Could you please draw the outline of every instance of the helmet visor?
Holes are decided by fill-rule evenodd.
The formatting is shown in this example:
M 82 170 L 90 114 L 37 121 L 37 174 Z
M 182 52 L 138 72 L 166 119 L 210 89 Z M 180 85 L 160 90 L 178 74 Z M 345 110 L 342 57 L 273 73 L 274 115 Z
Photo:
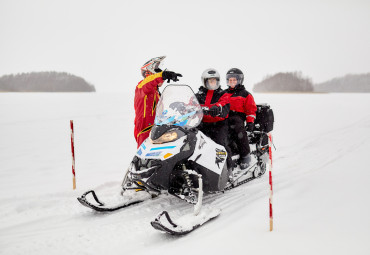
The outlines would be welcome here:
M 157 73 L 162 71 L 163 69 L 163 62 L 161 61 L 157 61 L 159 62 L 155 62 L 153 66 L 153 70 Z
M 226 81 L 229 86 L 229 79 L 232 78 L 233 78 L 237 80 L 237 84 L 241 84 L 243 80 L 243 78 L 244 78 L 242 74 L 227 74 L 226 77 Z
M 219 83 L 219 79 L 217 78 L 210 78 L 206 79 L 205 85 L 208 90 L 214 90 L 218 89 L 220 85 Z

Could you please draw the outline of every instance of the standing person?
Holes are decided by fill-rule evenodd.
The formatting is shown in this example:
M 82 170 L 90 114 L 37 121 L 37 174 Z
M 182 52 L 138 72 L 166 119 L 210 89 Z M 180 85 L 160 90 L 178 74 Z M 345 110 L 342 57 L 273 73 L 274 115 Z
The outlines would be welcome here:
M 199 128 L 200 130 L 214 141 L 219 144 L 225 147 L 228 155 L 227 159 L 228 169 L 232 169 L 231 151 L 228 145 L 228 127 L 227 118 L 229 114 L 230 105 L 229 103 L 228 94 L 220 88 L 220 76 L 216 69 L 211 68 L 207 69 L 203 72 L 201 77 L 202 85 L 199 90 L 196 94 L 196 98 L 202 107 L 209 107 L 209 114 L 204 114 L 202 122 Z
M 160 70 L 160 66 L 165 56 L 162 56 L 151 59 L 144 64 L 141 68 L 141 72 L 144 79 L 140 81 L 136 87 L 135 92 L 134 104 L 135 110 L 135 124 L 134 135 L 137 142 L 137 147 L 139 147 L 142 143 L 149 135 L 151 129 L 154 123 L 156 108 L 157 104 L 159 100 L 160 94 L 158 90 L 163 84 L 164 80 L 173 81 L 178 81 L 178 77 L 182 77 L 181 74 L 165 70 L 165 71 Z
M 226 91 L 230 96 L 230 103 L 229 126 L 232 139 L 236 142 L 239 151 L 240 157 L 240 169 L 246 169 L 249 167 L 251 159 L 250 152 L 248 137 L 245 127 L 244 123 L 246 120 L 247 130 L 248 132 L 252 132 L 254 127 L 254 120 L 256 116 L 256 112 L 257 108 L 253 97 L 245 88 L 243 84 L 244 76 L 241 70 L 236 68 L 232 68 L 227 72 L 226 76 L 226 80 L 229 87 Z

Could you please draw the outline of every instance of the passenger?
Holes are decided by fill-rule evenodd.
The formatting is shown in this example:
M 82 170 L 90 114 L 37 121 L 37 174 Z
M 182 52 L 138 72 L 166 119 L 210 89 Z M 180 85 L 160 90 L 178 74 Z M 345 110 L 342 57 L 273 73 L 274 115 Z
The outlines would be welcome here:
M 196 93 L 196 97 L 202 107 L 209 107 L 209 112 L 205 111 L 202 122 L 199 127 L 200 130 L 218 144 L 224 146 L 226 150 L 228 155 L 227 160 L 228 169 L 232 169 L 231 151 L 228 145 L 228 122 L 227 120 L 229 112 L 230 106 L 228 96 L 228 94 L 220 88 L 220 76 L 216 69 L 211 68 L 204 71 L 201 77 L 202 85 L 199 89 L 200 90 Z
M 256 112 L 257 108 L 253 97 L 245 88 L 243 84 L 244 76 L 241 70 L 236 68 L 232 68 L 227 72 L 226 76 L 226 80 L 229 87 L 225 92 L 229 93 L 230 109 L 229 118 L 228 120 L 231 139 L 236 142 L 240 156 L 240 169 L 247 169 L 250 165 L 251 160 L 248 136 L 246 131 L 244 122 L 246 121 L 247 125 L 247 131 L 252 132 L 254 127 L 254 120 L 256 116 Z

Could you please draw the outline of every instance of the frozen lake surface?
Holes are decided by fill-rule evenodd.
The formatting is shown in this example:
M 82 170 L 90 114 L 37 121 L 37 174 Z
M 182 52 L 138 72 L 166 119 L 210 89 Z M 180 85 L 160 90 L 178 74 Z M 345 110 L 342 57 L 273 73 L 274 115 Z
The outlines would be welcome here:
M 254 94 L 256 103 L 269 103 L 275 112 L 275 128 L 273 132 L 275 146 L 273 175 L 274 185 L 274 232 L 269 232 L 268 200 L 269 196 L 268 174 L 254 181 L 206 201 L 223 209 L 218 218 L 185 237 L 175 238 L 156 231 L 150 226 L 150 221 L 165 208 L 175 215 L 191 210 L 190 206 L 172 196 L 165 196 L 110 214 L 95 213 L 77 203 L 76 197 L 89 189 L 108 190 L 113 194 L 118 191 L 124 172 L 137 149 L 133 134 L 133 94 L 25 93 L 0 93 L 0 254 L 202 254 L 337 254 L 370 254 L 370 200 L 369 196 L 370 172 L 368 160 L 370 153 L 370 94 Z M 72 182 L 69 120 L 74 119 L 77 189 L 72 191 Z

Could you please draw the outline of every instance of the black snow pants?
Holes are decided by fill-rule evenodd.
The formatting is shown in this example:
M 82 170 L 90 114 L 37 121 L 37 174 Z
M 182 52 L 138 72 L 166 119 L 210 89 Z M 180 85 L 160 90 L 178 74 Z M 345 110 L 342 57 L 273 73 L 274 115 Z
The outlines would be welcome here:
M 241 116 L 237 114 L 234 114 L 230 113 L 228 120 L 229 126 L 229 130 L 231 137 L 232 140 L 236 142 L 240 156 L 240 158 L 247 156 L 250 152 L 250 150 L 247 132 L 246 132 L 244 123 L 245 119 Z
M 229 128 L 228 121 L 226 118 L 225 120 L 216 122 L 202 122 L 200 126 L 199 125 L 199 130 L 203 132 L 206 136 L 210 137 L 213 141 L 220 145 L 224 146 L 228 154 L 227 159 L 228 168 L 231 168 L 232 164 L 231 154 L 231 150 L 229 146 L 228 136 Z

